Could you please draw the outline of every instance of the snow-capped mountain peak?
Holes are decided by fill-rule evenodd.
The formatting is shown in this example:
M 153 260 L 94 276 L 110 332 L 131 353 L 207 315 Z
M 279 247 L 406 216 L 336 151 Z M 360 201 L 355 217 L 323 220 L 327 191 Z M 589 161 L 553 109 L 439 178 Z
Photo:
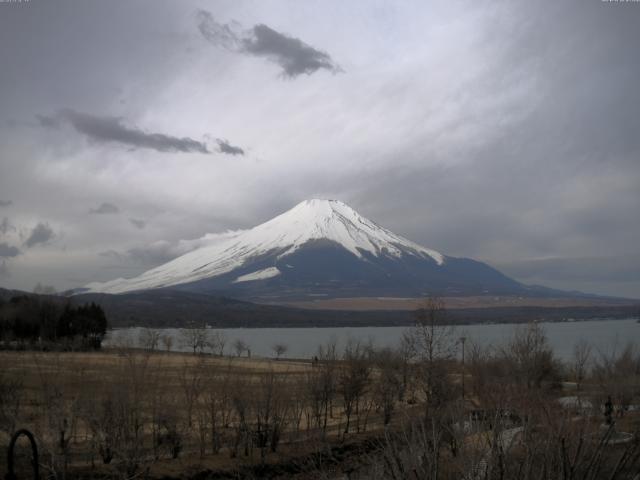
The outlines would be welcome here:
M 444 256 L 433 250 L 427 249 L 389 231 L 360 215 L 353 209 L 341 201 L 335 200 L 311 199 L 300 203 L 288 211 L 263 224 L 256 227 L 250 231 L 263 238 L 277 238 L 277 243 L 288 248 L 281 256 L 291 253 L 308 241 L 324 239 L 336 242 L 360 258 L 363 251 L 377 256 L 383 253 L 398 256 L 404 251 L 416 255 L 429 255 L 440 265 L 444 260 Z
M 395 234 L 360 215 L 345 203 L 335 200 L 314 199 L 304 201 L 282 214 L 249 230 L 239 231 L 224 236 L 213 244 L 199 248 L 131 279 L 119 279 L 103 283 L 92 283 L 86 286 L 86 290 L 95 292 L 118 293 L 179 285 L 224 275 L 249 264 L 257 258 L 274 254 L 274 261 L 281 260 L 297 251 L 310 242 L 318 240 L 334 242 L 358 258 L 366 256 L 398 258 L 409 256 L 431 261 L 440 267 L 445 261 L 445 257 L 438 252 L 428 249 Z M 243 282 L 276 277 L 281 272 L 272 265 L 257 272 L 237 276 L 235 282 Z

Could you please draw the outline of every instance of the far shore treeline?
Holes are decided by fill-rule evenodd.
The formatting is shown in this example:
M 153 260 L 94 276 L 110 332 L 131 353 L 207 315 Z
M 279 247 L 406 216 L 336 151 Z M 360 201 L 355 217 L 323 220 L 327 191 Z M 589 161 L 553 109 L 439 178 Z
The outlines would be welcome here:
M 102 341 L 106 333 L 108 324 L 106 316 L 102 307 L 93 302 L 81 305 L 72 305 L 68 300 L 60 297 L 40 295 L 19 295 L 6 300 L 0 299 L 0 348 L 7 349 L 70 350 L 95 350 L 100 349 Z

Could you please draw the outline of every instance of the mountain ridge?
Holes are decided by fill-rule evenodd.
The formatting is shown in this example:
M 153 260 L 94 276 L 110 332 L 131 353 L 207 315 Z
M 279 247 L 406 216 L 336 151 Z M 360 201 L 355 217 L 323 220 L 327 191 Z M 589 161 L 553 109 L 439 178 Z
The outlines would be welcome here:
M 536 295 L 540 290 L 528 287 L 508 277 L 489 265 L 472 259 L 447 256 L 433 249 L 425 247 L 396 234 L 361 215 L 343 202 L 336 200 L 313 199 L 303 201 L 287 211 L 251 229 L 225 233 L 208 244 L 130 279 L 118 279 L 102 283 L 90 283 L 77 293 L 127 293 L 162 288 L 169 288 L 200 293 L 215 292 L 234 297 L 261 300 L 272 298 L 303 298 L 311 296 L 339 297 L 352 296 L 398 296 L 505 294 Z

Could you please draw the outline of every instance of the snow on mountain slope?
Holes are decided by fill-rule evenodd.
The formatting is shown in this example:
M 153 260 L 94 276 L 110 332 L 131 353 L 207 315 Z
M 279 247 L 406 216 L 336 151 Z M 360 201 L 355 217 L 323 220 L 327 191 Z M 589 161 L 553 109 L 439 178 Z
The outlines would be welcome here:
M 399 257 L 408 255 L 424 259 L 430 259 L 440 266 L 444 264 L 446 258 L 436 251 L 425 248 L 391 232 L 363 217 L 341 201 L 313 199 L 302 202 L 290 210 L 254 228 L 229 234 L 212 244 L 195 250 L 131 279 L 119 279 L 103 283 L 92 283 L 87 285 L 83 291 L 111 293 L 119 293 L 178 285 L 223 275 L 240 267 L 252 259 L 276 251 L 279 259 L 295 252 L 308 242 L 315 240 L 329 240 L 337 243 L 356 257 L 363 258 L 363 252 L 374 256 Z M 268 269 L 267 278 L 273 277 L 275 272 Z M 242 278 L 250 275 L 239 276 L 237 282 Z
M 237 277 L 232 283 L 237 283 L 251 281 L 260 280 L 272 278 L 281 274 L 280 270 L 276 267 L 270 267 L 265 269 L 257 271 Z

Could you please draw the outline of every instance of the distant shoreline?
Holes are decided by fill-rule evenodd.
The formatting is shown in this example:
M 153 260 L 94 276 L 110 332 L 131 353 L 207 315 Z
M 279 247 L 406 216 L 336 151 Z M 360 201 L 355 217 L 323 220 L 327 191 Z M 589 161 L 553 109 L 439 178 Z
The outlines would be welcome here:
M 408 327 L 415 324 L 414 311 L 365 311 L 307 310 L 275 307 L 276 311 L 236 312 L 227 312 L 221 315 L 213 315 L 206 318 L 194 315 L 182 321 L 173 321 L 159 322 L 157 318 L 126 322 L 111 314 L 111 324 L 115 327 L 184 328 L 206 325 L 218 329 L 247 328 L 308 328 L 367 327 Z M 554 323 L 565 323 L 596 320 L 612 321 L 626 319 L 639 319 L 638 306 L 598 307 L 567 307 L 559 308 L 537 307 L 512 307 L 465 309 L 452 309 L 445 311 L 448 323 L 456 325 L 476 325 L 521 324 L 531 322 Z
M 328 329 L 343 328 L 347 329 L 360 328 L 393 328 L 405 327 L 409 328 L 415 325 L 415 323 L 409 323 L 407 324 L 371 325 L 341 325 L 279 326 L 229 326 L 221 327 L 210 325 L 205 326 L 206 329 L 217 330 L 230 330 L 245 329 L 249 330 L 270 329 Z M 612 322 L 621 321 L 628 321 L 632 320 L 640 323 L 640 316 L 623 316 L 621 317 L 599 317 L 557 320 L 531 320 L 535 323 L 547 324 L 568 323 L 576 323 L 610 321 Z M 441 326 L 480 326 L 485 325 L 489 326 L 502 325 L 522 325 L 529 322 L 523 321 L 516 322 L 510 321 L 489 321 L 485 322 L 442 323 Z M 112 332 L 137 328 L 155 328 L 142 325 L 132 325 L 130 326 L 116 326 L 109 329 Z M 157 327 L 158 330 L 173 329 L 182 329 L 195 328 L 188 326 L 169 326 L 167 327 Z

